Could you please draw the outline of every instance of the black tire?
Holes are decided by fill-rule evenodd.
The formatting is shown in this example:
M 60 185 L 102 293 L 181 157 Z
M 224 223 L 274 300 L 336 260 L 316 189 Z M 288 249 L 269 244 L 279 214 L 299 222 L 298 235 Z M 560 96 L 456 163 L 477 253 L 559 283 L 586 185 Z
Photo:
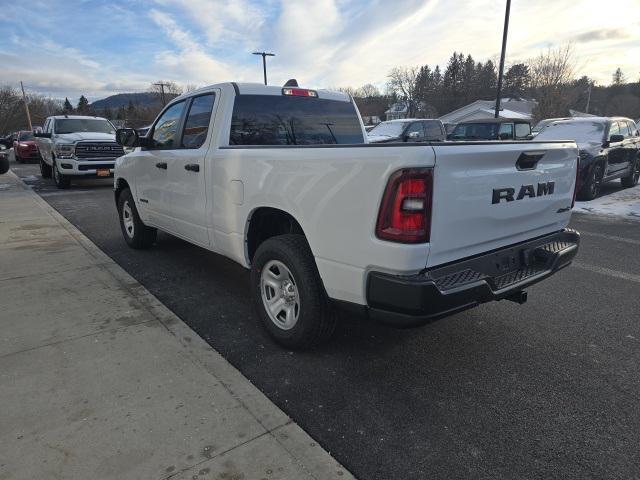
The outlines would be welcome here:
M 56 164 L 55 160 L 53 160 L 52 167 L 52 174 L 54 181 L 55 185 L 60 189 L 68 189 L 71 183 L 69 177 L 61 173 L 60 172 Z
M 47 165 L 41 157 L 40 160 L 40 170 L 42 178 L 47 178 L 45 179 L 51 178 L 52 174 L 52 168 L 48 164 Z
M 147 227 L 141 220 L 131 193 L 130 189 L 126 188 L 120 194 L 118 198 L 118 212 L 120 224 L 124 239 L 129 246 L 135 249 L 143 249 L 151 247 L 156 240 L 157 236 L 157 229 L 151 227 Z
M 581 188 L 577 195 L 577 199 L 583 201 L 587 201 L 595 199 L 599 193 L 601 188 L 602 179 L 604 175 L 604 169 L 601 163 L 596 163 L 593 167 L 586 182 Z
M 314 258 L 306 239 L 303 235 L 288 234 L 269 238 L 258 247 L 253 260 L 251 270 L 252 294 L 256 310 L 263 325 L 274 340 L 286 348 L 300 350 L 318 345 L 328 340 L 334 332 L 336 324 L 336 314 L 330 303 L 316 266 Z M 292 327 L 285 329 L 271 318 L 266 306 L 267 299 L 263 299 L 262 273 L 264 269 L 274 262 L 281 263 L 288 269 L 296 291 L 296 298 L 299 303 L 297 319 Z
M 622 177 L 621 182 L 622 186 L 626 188 L 630 188 L 638 185 L 640 178 L 640 157 L 637 157 L 632 167 L 631 174 L 627 177 Z

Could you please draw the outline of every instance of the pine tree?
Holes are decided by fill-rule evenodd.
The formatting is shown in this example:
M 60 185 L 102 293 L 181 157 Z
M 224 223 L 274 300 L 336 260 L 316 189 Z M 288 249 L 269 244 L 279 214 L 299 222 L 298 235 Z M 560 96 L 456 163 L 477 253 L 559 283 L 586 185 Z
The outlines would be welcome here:
M 511 66 L 504 75 L 504 89 L 505 95 L 521 97 L 526 94 L 530 84 L 531 79 L 530 75 L 529 68 L 526 64 L 519 63 Z
M 612 77 L 613 77 L 612 85 L 618 86 L 622 85 L 626 83 L 626 79 L 625 76 L 620 67 L 618 67 L 614 73 Z
M 82 96 L 80 97 L 77 105 L 77 109 L 78 113 L 83 114 L 84 114 L 88 113 L 89 109 L 89 103 L 87 99 L 84 95 L 80 95 Z
M 73 107 L 67 97 L 65 97 L 65 100 L 63 106 L 63 112 L 64 114 L 68 114 L 73 112 Z

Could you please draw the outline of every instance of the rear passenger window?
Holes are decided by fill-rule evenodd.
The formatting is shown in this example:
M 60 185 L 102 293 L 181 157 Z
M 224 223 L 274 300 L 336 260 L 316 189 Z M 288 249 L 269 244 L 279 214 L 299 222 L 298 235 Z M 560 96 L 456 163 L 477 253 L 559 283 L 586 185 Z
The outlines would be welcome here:
M 185 124 L 182 140 L 182 146 L 185 148 L 190 148 L 194 149 L 199 148 L 203 145 L 206 139 L 210 122 L 215 96 L 213 93 L 199 96 L 193 98 Z

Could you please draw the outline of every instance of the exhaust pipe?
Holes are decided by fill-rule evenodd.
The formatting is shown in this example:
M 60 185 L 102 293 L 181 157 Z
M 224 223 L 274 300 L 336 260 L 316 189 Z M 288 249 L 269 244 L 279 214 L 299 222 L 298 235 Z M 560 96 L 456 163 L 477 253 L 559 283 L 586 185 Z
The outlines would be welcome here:
M 526 303 L 528 296 L 527 292 L 523 290 L 516 292 L 506 297 L 505 298 L 505 299 L 522 305 L 522 304 Z

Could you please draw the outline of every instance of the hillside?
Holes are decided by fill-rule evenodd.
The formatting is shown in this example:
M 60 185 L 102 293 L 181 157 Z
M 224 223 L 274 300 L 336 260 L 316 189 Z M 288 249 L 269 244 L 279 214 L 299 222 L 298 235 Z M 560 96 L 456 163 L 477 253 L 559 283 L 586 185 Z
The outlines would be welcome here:
M 135 105 L 145 106 L 156 105 L 160 106 L 160 101 L 156 93 L 149 92 L 143 92 L 139 93 L 123 93 L 112 95 L 103 99 L 98 100 L 92 103 L 91 105 L 94 109 L 99 110 L 107 108 L 112 109 L 116 109 L 122 106 L 127 107 L 130 101 Z

